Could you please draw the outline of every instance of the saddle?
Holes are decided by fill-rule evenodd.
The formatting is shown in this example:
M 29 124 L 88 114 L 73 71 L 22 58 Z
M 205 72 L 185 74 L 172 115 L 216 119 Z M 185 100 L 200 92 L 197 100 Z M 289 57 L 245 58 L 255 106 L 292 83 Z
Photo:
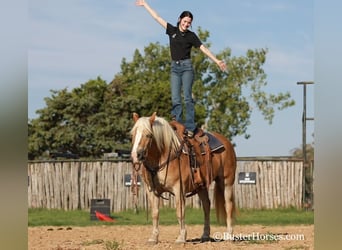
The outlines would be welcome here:
M 208 188 L 212 181 L 212 171 L 211 160 L 212 152 L 216 151 L 224 147 L 222 143 L 212 134 L 208 132 L 204 132 L 202 129 L 198 129 L 198 132 L 191 138 L 183 134 L 186 130 L 184 125 L 174 120 L 169 123 L 175 131 L 180 139 L 184 141 L 183 153 L 189 156 L 189 163 L 192 175 L 191 175 L 193 186 L 196 188 L 191 193 L 186 195 L 188 197 L 193 195 L 197 193 L 201 188 L 206 187 Z

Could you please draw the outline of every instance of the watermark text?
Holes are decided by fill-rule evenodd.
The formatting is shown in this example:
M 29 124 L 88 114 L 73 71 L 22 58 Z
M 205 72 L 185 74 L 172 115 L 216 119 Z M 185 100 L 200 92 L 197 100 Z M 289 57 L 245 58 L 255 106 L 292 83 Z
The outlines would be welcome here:
M 301 241 L 305 240 L 305 238 L 304 234 L 292 234 L 264 233 L 254 232 L 247 234 L 239 233 L 241 234 L 232 234 L 225 232 L 215 232 L 213 235 L 214 240 L 219 241 L 223 241 L 221 240 L 228 241 Z

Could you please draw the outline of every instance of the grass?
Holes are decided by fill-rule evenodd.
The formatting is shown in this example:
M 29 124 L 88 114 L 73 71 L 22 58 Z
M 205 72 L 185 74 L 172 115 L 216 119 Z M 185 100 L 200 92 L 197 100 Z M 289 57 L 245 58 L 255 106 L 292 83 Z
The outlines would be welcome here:
M 139 213 L 135 213 L 131 210 L 112 214 L 112 218 L 116 219 L 114 223 L 108 222 L 94 221 L 90 220 L 90 212 L 82 210 L 65 211 L 52 209 L 53 210 L 43 209 L 28 209 L 28 226 L 32 227 L 37 226 L 82 226 L 105 225 L 151 225 L 151 218 L 149 213 L 147 217 L 146 211 L 140 211 Z M 314 213 L 293 208 L 289 208 L 285 209 L 263 210 L 251 210 L 241 209 L 237 215 L 235 225 L 249 225 L 253 224 L 266 225 L 298 225 L 305 224 L 307 225 L 314 224 Z M 175 209 L 167 208 L 162 208 L 160 211 L 160 225 L 173 225 L 178 224 L 176 217 Z M 190 225 L 193 224 L 203 224 L 203 213 L 201 209 L 186 208 L 186 223 Z M 211 225 L 217 225 L 215 214 L 215 210 L 211 210 Z
M 293 208 L 288 208 L 286 209 L 259 210 L 241 210 L 238 215 L 236 224 L 243 225 L 257 224 L 266 225 L 297 225 L 306 224 L 304 225 L 314 224 L 314 211 L 306 211 L 300 210 Z

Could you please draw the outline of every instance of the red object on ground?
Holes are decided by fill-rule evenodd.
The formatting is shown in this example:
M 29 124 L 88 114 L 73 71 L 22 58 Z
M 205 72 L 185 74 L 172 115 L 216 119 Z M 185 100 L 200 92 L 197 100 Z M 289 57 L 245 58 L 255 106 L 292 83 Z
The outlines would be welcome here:
M 95 211 L 95 214 L 97 218 L 101 221 L 103 221 L 114 222 L 115 220 L 109 217 L 104 214 L 101 213 L 97 211 Z

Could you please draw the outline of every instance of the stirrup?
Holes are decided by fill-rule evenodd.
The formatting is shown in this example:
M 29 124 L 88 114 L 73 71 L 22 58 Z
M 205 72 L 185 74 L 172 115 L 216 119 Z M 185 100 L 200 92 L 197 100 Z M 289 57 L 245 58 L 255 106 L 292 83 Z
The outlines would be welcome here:
M 191 139 L 194 138 L 194 132 L 193 132 L 190 130 L 185 130 L 184 133 L 184 135 Z

